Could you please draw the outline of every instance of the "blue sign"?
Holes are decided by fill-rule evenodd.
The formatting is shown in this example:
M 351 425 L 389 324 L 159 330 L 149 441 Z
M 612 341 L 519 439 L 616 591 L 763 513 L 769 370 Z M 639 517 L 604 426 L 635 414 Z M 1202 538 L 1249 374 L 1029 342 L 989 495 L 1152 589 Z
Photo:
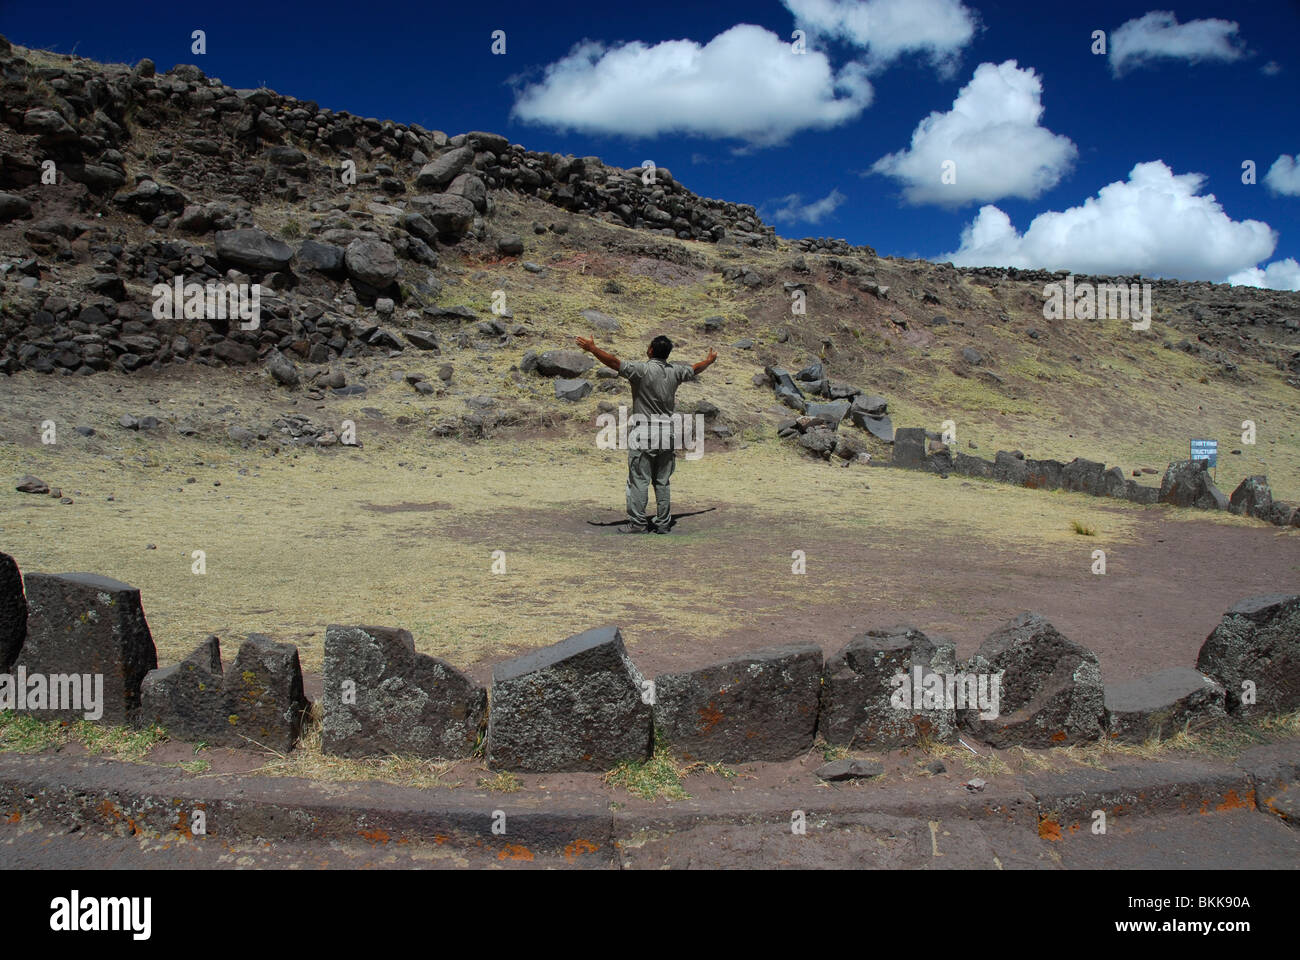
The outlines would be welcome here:
M 1210 468 L 1217 468 L 1217 440 L 1209 439 L 1191 439 L 1190 444 L 1191 461 L 1207 460 Z

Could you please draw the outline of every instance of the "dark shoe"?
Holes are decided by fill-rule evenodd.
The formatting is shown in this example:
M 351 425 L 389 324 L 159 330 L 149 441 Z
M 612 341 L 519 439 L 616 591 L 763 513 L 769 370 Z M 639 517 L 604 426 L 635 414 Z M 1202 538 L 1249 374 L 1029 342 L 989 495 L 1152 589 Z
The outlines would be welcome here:
M 622 534 L 644 533 L 648 532 L 647 528 L 643 526 L 631 523 L 626 523 L 616 527 L 616 532 Z
M 648 531 L 655 534 L 665 535 L 671 533 L 671 525 L 665 525 L 661 526 L 651 524 Z

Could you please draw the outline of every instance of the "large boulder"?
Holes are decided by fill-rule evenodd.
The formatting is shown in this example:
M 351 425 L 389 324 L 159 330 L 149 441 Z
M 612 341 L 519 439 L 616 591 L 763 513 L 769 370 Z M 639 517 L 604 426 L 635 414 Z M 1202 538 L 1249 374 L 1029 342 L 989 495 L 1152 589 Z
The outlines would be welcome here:
M 1226 690 L 1228 711 L 1237 712 L 1252 706 L 1267 713 L 1284 713 L 1300 707 L 1300 595 L 1274 594 L 1244 599 L 1229 609 L 1200 648 L 1196 668 L 1221 683 Z M 1243 702 L 1243 696 L 1253 696 L 1254 703 Z
M 1039 460 L 1026 458 L 1023 462 L 1025 473 L 1023 486 L 1034 489 L 1053 490 L 1061 489 L 1064 484 L 1066 466 L 1059 461 L 1053 459 Z
M 838 400 L 830 402 L 811 402 L 806 404 L 804 412 L 807 417 L 819 419 L 833 430 L 837 429 L 842 420 L 847 416 L 851 405 L 848 400 Z
M 655 681 L 654 723 L 673 751 L 684 759 L 736 763 L 763 760 L 787 760 L 805 753 L 812 745 L 817 722 L 823 659 L 819 645 L 807 643 L 776 647 L 744 654 L 693 671 L 659 675 Z
M 559 399 L 571 402 L 576 402 L 586 397 L 592 392 L 593 388 L 591 381 L 584 378 L 564 378 L 558 377 L 553 381 L 555 396 Z
M 1219 683 L 1190 667 L 1174 667 L 1133 681 L 1105 685 L 1104 698 L 1106 733 L 1109 738 L 1134 743 L 1141 743 L 1154 739 L 1167 739 L 1189 724 L 1196 728 L 1226 718 L 1224 689 Z
M 486 719 L 487 691 L 442 659 L 416 652 L 412 635 L 406 630 L 383 627 L 328 625 L 325 638 L 322 749 L 324 753 L 355 757 L 401 754 L 428 759 L 453 759 L 472 755 Z
M 344 264 L 349 277 L 378 290 L 383 290 L 389 287 L 398 276 L 400 269 L 395 251 L 391 245 L 380 240 L 368 238 L 359 238 L 352 241 L 345 250 Z
M 15 560 L 7 554 L 0 552 L 0 673 L 7 672 L 17 657 L 26 638 L 28 613 L 21 574 Z
M 494 667 L 486 755 L 491 768 L 527 771 L 607 771 L 621 762 L 643 760 L 650 756 L 652 733 L 648 686 L 626 653 L 619 629 L 608 625 L 588 631 Z
M 972 733 L 997 749 L 1013 746 L 1048 747 L 1094 740 L 1101 734 L 1104 705 L 1104 693 L 1098 659 L 1092 651 L 1063 637 L 1041 614 L 1023 613 L 985 639 L 965 668 L 967 673 L 994 675 L 1001 673 L 999 716 L 985 719 L 972 710 L 962 712 L 962 723 Z
M 1029 479 L 1029 466 L 1023 455 L 1018 452 L 1004 451 L 998 451 L 995 455 L 992 473 L 995 480 L 1020 486 L 1025 486 Z
M 286 269 L 295 254 L 289 245 L 256 228 L 243 228 L 231 230 L 218 231 L 215 235 L 216 252 L 221 262 L 256 272 L 280 271 Z
M 1206 460 L 1175 461 L 1169 464 L 1163 478 L 1158 501 L 1180 507 L 1193 507 L 1201 509 L 1229 509 L 1230 501 L 1213 483 Z
M 895 433 L 894 438 L 891 462 L 894 466 L 910 468 L 916 468 L 923 465 L 926 457 L 926 434 L 924 428 L 899 428 Z
M 440 189 L 451 183 L 474 159 L 474 151 L 472 147 L 465 146 L 450 150 L 425 164 L 417 174 L 416 185 L 422 188 Z
M 1231 495 L 1229 501 L 1229 508 L 1232 513 L 1268 520 L 1274 502 L 1267 478 L 1264 474 L 1245 477 Z
M 191 654 L 179 663 L 150 671 L 143 681 L 141 691 L 141 719 L 144 724 L 160 723 L 173 738 L 195 742 L 220 743 L 227 735 L 229 725 L 223 712 L 223 677 L 219 638 L 210 634 Z
M 576 379 L 594 366 L 595 362 L 588 354 L 577 350 L 562 349 L 545 351 L 536 357 L 536 371 L 543 376 Z
M 308 239 L 303 241 L 297 253 L 297 261 L 300 267 L 327 274 L 336 274 L 343 270 L 345 254 L 343 249 L 335 245 Z
M 941 741 L 950 739 L 957 729 L 955 702 L 946 698 L 945 679 L 955 673 L 955 646 L 949 641 L 931 639 L 914 627 L 903 626 L 882 630 L 874 630 L 855 637 L 825 664 L 818 731 L 830 743 L 854 747 L 892 748 L 916 744 L 920 740 Z M 932 696 L 927 700 L 923 692 L 928 683 Z M 941 689 L 945 695 L 934 699 L 934 690 Z
M 431 194 L 412 197 L 409 204 L 413 211 L 424 217 L 435 229 L 439 240 L 453 240 L 462 237 L 473 223 L 475 212 L 473 204 L 463 196 L 447 194 Z
M 1061 486 L 1064 490 L 1098 496 L 1103 487 L 1104 463 L 1076 458 L 1063 467 L 1061 473 Z
M 175 665 L 151 671 L 143 681 L 141 719 L 145 723 L 159 723 L 174 737 L 221 746 L 269 749 L 283 754 L 293 748 L 300 736 L 303 719 L 311 705 L 305 696 L 297 648 L 291 644 L 276 642 L 263 634 L 250 634 L 241 646 L 232 665 L 223 673 L 219 638 L 209 635 L 189 657 Z
M 14 664 L 15 671 L 23 667 L 28 675 L 41 674 L 49 680 L 55 675 L 103 675 L 101 722 L 123 725 L 134 717 L 140 705 L 140 685 L 147 673 L 157 666 L 155 646 L 142 608 L 139 590 L 119 581 L 91 573 L 46 574 L 29 572 L 24 579 L 28 612 L 26 640 Z M 26 711 L 47 719 L 82 719 L 88 711 L 80 708 L 55 709 L 52 703 L 47 708 Z
M 984 459 L 968 455 L 958 451 L 952 454 L 952 472 L 960 475 L 985 479 L 992 479 L 994 464 Z

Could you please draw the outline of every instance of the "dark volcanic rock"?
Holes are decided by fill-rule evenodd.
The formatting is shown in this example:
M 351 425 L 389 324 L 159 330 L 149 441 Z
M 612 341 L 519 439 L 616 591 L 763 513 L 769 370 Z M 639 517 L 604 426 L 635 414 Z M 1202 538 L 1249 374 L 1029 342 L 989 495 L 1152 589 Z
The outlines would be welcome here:
M 144 723 L 160 723 L 173 738 L 217 744 L 226 742 L 228 722 L 223 712 L 223 679 L 219 639 L 211 634 L 187 657 L 179 663 L 150 671 L 142 683 L 140 720 Z
M 1226 718 L 1224 689 L 1219 683 L 1190 667 L 1174 667 L 1133 681 L 1105 685 L 1104 698 L 1106 733 L 1109 738 L 1140 744 L 1152 739 L 1167 739 L 1190 723 L 1193 728 Z
M 1194 507 L 1202 509 L 1229 509 L 1229 499 L 1213 484 L 1206 461 L 1174 461 L 1168 467 L 1164 475 L 1159 495 L 1160 502 L 1182 507 Z
M 240 648 L 233 664 L 225 676 L 223 685 L 224 707 L 232 745 L 258 745 L 280 752 L 288 752 L 298 740 L 304 715 L 311 705 L 304 694 L 297 646 L 276 642 L 263 634 L 250 634 Z M 254 742 L 246 744 L 244 737 Z
M 1273 497 L 1266 476 L 1256 475 L 1244 478 L 1230 496 L 1230 509 L 1233 513 L 1267 520 L 1273 504 Z
M 626 653 L 620 631 L 609 625 L 576 635 L 559 643 L 494 667 L 487 746 L 488 764 L 495 769 L 541 771 L 607 771 L 622 762 L 647 759 L 651 748 L 651 706 L 643 700 L 644 679 Z
M 256 227 L 232 230 L 218 231 L 215 235 L 216 250 L 219 257 L 224 262 L 258 272 L 279 271 L 287 268 L 293 257 L 293 249 Z
M 395 251 L 391 245 L 379 240 L 366 238 L 353 240 L 346 249 L 344 260 L 345 269 L 350 277 L 379 290 L 383 290 L 390 286 L 397 277 L 400 270 Z
M 821 649 L 815 644 L 808 643 L 763 649 L 689 672 L 659 675 L 655 681 L 654 723 L 675 753 L 688 760 L 718 761 L 735 763 L 762 760 L 785 760 L 801 755 L 811 747 L 817 720 L 822 668 Z
M 28 613 L 21 574 L 15 560 L 6 553 L 0 552 L 0 673 L 7 672 L 19 654 L 26 636 Z
M 1232 606 L 1203 644 L 1197 658 L 1197 669 L 1221 683 L 1226 691 L 1228 709 L 1233 713 L 1252 708 L 1268 713 L 1283 713 L 1300 707 L 1300 595 L 1275 594 L 1248 598 Z M 1246 702 L 1253 687 L 1254 705 Z
M 303 241 L 297 254 L 298 265 L 304 268 L 327 274 L 336 274 L 344 270 L 344 250 L 335 245 L 309 239 Z
M 159 723 L 174 737 L 204 742 L 214 746 L 263 748 L 283 753 L 293 748 L 299 737 L 304 716 L 311 705 L 304 695 L 297 648 L 291 644 L 278 643 L 263 634 L 251 634 L 242 644 L 232 665 L 223 673 L 219 638 L 209 635 L 190 656 L 178 664 L 151 671 L 143 682 L 141 717 L 143 723 Z
M 983 720 L 972 710 L 962 712 L 962 725 L 996 749 L 1010 746 L 1047 747 L 1096 739 L 1102 730 L 1103 688 L 1098 660 L 1093 652 L 1065 638 L 1041 614 L 1023 613 L 988 637 L 964 668 L 969 673 L 993 675 L 1001 671 L 999 717 Z
M 900 428 L 895 432 L 891 462 L 894 466 L 912 468 L 920 467 L 924 462 L 926 455 L 926 436 L 924 428 Z
M 466 758 L 473 753 L 486 718 L 487 692 L 442 659 L 416 652 L 413 637 L 407 630 L 383 627 L 353 627 L 332 625 L 327 628 L 325 642 L 322 748 L 325 753 L 356 757 L 400 754 L 429 759 Z
M 952 674 L 955 670 L 955 646 L 948 641 L 932 639 L 913 627 L 903 626 L 882 630 L 874 630 L 855 637 L 825 664 L 818 731 L 827 742 L 849 746 L 897 747 L 914 744 L 922 738 L 938 741 L 950 739 L 956 732 L 956 713 L 949 703 L 917 703 L 913 694 L 918 678 L 922 684 L 927 676 Z
M 156 651 L 136 588 L 112 579 L 89 573 L 50 574 L 28 573 L 24 578 L 28 608 L 27 639 L 13 667 L 25 667 L 28 674 L 103 674 L 102 723 L 123 724 L 133 717 L 140 705 L 140 685 L 146 674 L 157 666 Z M 46 719 L 82 719 L 86 710 L 30 711 Z
M 577 378 L 594 366 L 595 361 L 587 354 L 577 350 L 551 350 L 541 353 L 537 358 L 536 370 L 539 374 L 549 377 Z

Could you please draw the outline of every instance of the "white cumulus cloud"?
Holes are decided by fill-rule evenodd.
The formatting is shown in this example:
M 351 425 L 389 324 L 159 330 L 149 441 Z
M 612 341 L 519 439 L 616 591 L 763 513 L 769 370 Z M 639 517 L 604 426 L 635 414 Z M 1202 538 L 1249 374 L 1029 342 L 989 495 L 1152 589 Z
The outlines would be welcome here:
M 1219 281 L 1254 266 L 1274 252 L 1278 234 L 1267 224 L 1257 220 L 1233 221 L 1212 194 L 1199 194 L 1206 177 L 1198 173 L 1175 174 L 1159 160 L 1134 165 L 1126 180 L 1108 184 L 1078 207 L 1038 214 L 1023 234 L 1016 231 L 1008 216 L 996 206 L 983 206 L 975 219 L 962 232 L 959 250 L 934 258 L 963 266 L 1011 266 L 1023 268 L 1062 269 L 1094 274 L 1140 274 L 1153 277 Z
M 1117 76 L 1130 68 L 1144 65 L 1159 59 L 1178 59 L 1194 62 L 1213 60 L 1228 62 L 1236 60 L 1247 54 L 1239 36 L 1237 23 L 1220 19 L 1202 19 L 1180 24 L 1172 11 L 1151 11 L 1139 18 L 1127 21 L 1111 33 L 1109 43 L 1109 58 L 1113 73 Z
M 1274 162 L 1264 177 L 1265 184 L 1275 193 L 1292 196 L 1300 195 L 1300 161 L 1300 153 L 1296 156 L 1282 154 Z
M 1300 262 L 1293 258 L 1268 263 L 1264 268 L 1252 267 L 1230 275 L 1227 280 L 1230 284 L 1265 288 L 1276 290 L 1300 291 Z
M 831 128 L 858 117 L 872 101 L 873 91 L 863 66 L 854 62 L 835 72 L 825 54 L 812 50 L 796 55 L 788 41 L 758 26 L 743 24 L 730 28 L 704 45 L 691 40 L 675 40 L 649 45 L 637 41 L 610 47 L 586 41 L 546 68 L 542 80 L 521 90 L 512 112 L 521 121 L 588 133 L 648 137 L 672 133 L 739 139 L 756 146 L 775 146 L 801 130 Z
M 775 222 L 792 224 L 798 222 L 819 223 L 843 204 L 847 197 L 836 189 L 832 189 L 827 196 L 807 204 L 803 203 L 801 194 L 792 194 L 782 198 L 780 206 L 769 215 Z
M 959 0 L 781 0 L 795 18 L 797 26 L 807 31 L 811 37 L 842 40 L 866 52 L 872 69 L 881 69 L 908 53 L 921 53 L 945 73 L 952 70 L 962 49 L 970 43 L 977 26 L 975 15 Z
M 949 112 L 933 112 L 914 129 L 909 148 L 881 157 L 869 171 L 894 178 L 904 183 L 904 198 L 911 204 L 929 203 L 953 207 L 976 201 L 990 201 L 1010 196 L 1032 199 L 1056 185 L 1073 164 L 1078 150 L 1070 139 L 1038 125 L 1043 112 L 1041 79 L 1031 68 L 1019 68 L 1016 61 L 979 64 L 970 82 L 960 90 Z

